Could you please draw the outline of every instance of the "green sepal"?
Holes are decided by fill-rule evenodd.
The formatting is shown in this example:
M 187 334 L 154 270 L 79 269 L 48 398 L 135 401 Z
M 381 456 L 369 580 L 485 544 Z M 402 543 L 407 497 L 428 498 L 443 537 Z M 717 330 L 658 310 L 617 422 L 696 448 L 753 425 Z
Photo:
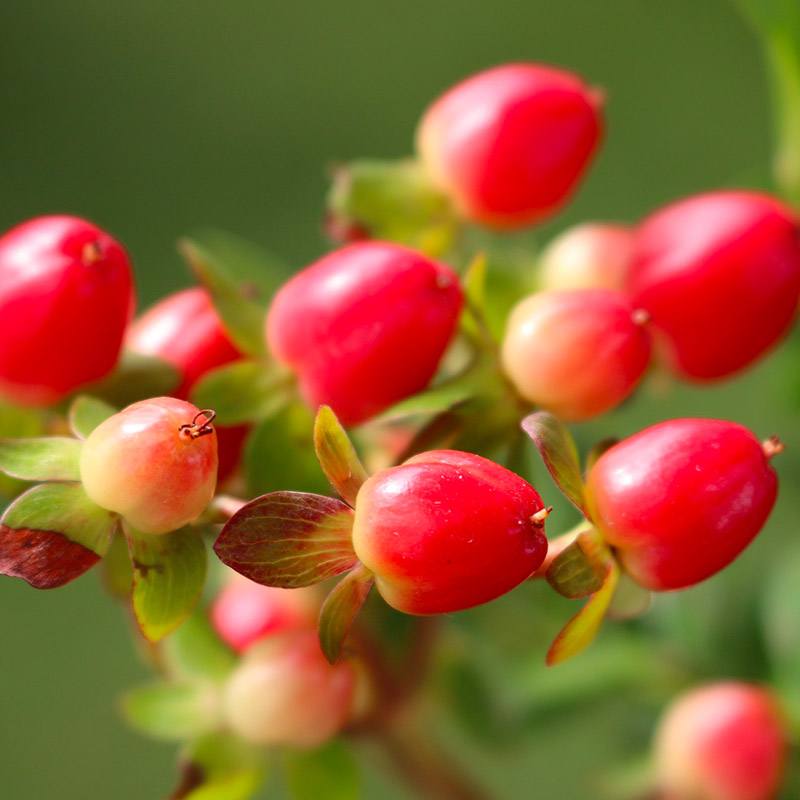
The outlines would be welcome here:
M 374 575 L 362 564 L 358 564 L 329 593 L 322 606 L 319 619 L 319 637 L 322 650 L 327 660 L 333 664 L 339 659 L 345 641 L 359 612 L 363 606 L 374 583 Z
M 361 777 L 357 762 L 350 751 L 342 741 L 334 740 L 314 750 L 290 752 L 286 754 L 284 764 L 287 787 L 292 800 L 358 800 L 361 796 Z
M 237 664 L 237 658 L 233 651 L 221 640 L 210 622 L 207 609 L 197 607 L 190 617 L 170 636 L 162 643 L 162 652 L 165 665 L 170 674 L 178 680 L 197 680 L 217 682 L 225 679 Z
M 174 366 L 160 357 L 141 354 L 125 349 L 116 368 L 109 376 L 98 382 L 84 388 L 83 393 L 102 400 L 117 408 L 122 408 L 135 402 L 161 396 L 169 396 L 180 383 L 180 375 Z
M 29 439 L 15 438 L 0 439 L 0 469 L 7 475 L 21 480 L 33 482 L 62 481 L 75 482 L 80 480 L 80 463 L 81 441 L 70 437 L 38 437 Z
M 358 490 L 367 478 L 367 474 L 347 433 L 330 407 L 323 404 L 319 409 L 315 419 L 313 437 L 315 452 L 323 471 L 333 487 L 344 500 L 354 507 Z
M 548 568 L 545 576 L 549 585 L 562 596 L 572 599 L 582 598 L 599 590 L 605 579 L 611 555 L 598 533 L 591 529 L 579 533 L 573 542 L 566 547 L 553 561 Z
M 103 400 L 87 395 L 79 395 L 70 404 L 68 415 L 69 424 L 73 433 L 80 439 L 86 439 L 97 426 L 116 413 L 117 409 Z

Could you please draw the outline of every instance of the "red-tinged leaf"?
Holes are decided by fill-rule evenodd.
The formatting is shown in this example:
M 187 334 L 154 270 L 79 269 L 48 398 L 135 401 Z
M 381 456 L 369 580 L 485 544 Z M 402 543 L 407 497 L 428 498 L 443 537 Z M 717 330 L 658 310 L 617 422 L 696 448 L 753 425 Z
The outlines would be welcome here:
M 559 633 L 549 648 L 546 658 L 547 665 L 552 666 L 563 662 L 583 651 L 595 638 L 606 615 L 620 577 L 620 570 L 616 562 L 612 561 L 602 586 L 598 591 L 591 596 L 579 612 L 573 616 Z
M 374 579 L 372 573 L 360 564 L 340 581 L 327 597 L 322 606 L 319 619 L 319 635 L 321 648 L 329 662 L 333 664 L 338 660 L 344 642 L 373 585 Z
M 315 421 L 313 436 L 316 455 L 325 474 L 333 487 L 345 501 L 354 507 L 358 490 L 367 478 L 367 474 L 348 435 L 333 411 L 329 406 L 324 405 L 319 408 Z
M 553 415 L 548 412 L 537 412 L 525 418 L 521 424 L 523 429 L 531 438 L 539 451 L 545 465 L 556 484 L 569 501 L 573 503 L 585 516 L 587 516 L 583 485 L 577 448 L 569 430 Z
M 37 485 L 20 496 L 7 508 L 0 521 L 0 574 L 21 578 L 35 588 L 46 589 L 59 587 L 78 577 L 95 564 L 108 548 L 113 533 L 118 523 L 116 516 L 99 508 L 90 501 L 79 484 L 54 484 Z
M 352 569 L 358 563 L 351 542 L 353 511 L 349 506 L 338 499 L 307 493 L 281 491 L 264 495 L 247 504 L 228 521 L 213 547 L 221 561 L 244 576 L 264 585 L 286 588 L 296 588 L 312 585 Z
M 551 587 L 561 595 L 571 599 L 582 598 L 599 590 L 603 584 L 612 556 L 595 530 L 591 529 L 580 533 L 551 563 L 546 573 L 546 578 Z

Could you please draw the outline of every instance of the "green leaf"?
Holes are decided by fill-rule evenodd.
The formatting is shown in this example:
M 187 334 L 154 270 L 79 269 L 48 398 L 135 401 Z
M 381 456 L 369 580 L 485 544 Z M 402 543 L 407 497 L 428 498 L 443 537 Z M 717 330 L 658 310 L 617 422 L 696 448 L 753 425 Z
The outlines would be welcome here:
M 575 599 L 586 596 L 600 590 L 606 576 L 611 555 L 595 530 L 580 532 L 575 540 L 563 550 L 552 562 L 546 573 L 546 578 L 551 587 L 564 597 Z
M 319 408 L 314 425 L 313 437 L 315 452 L 323 471 L 333 487 L 345 501 L 354 507 L 359 488 L 367 478 L 367 474 L 348 435 L 331 408 L 324 404 Z
M 325 600 L 322 606 L 319 619 L 319 635 L 321 648 L 328 661 L 333 664 L 339 659 L 343 644 L 372 587 L 374 580 L 372 573 L 360 563 L 334 587 Z
M 136 688 L 126 693 L 122 699 L 122 710 L 127 723 L 147 736 L 158 739 L 182 741 L 212 730 L 218 722 L 217 715 L 218 704 L 217 689 L 201 683 L 175 683 L 159 682 Z
M 0 520 L 0 574 L 22 578 L 35 588 L 45 589 L 58 587 L 78 577 L 95 564 L 108 549 L 112 535 L 118 523 L 116 516 L 98 507 L 87 497 L 79 483 L 49 483 L 33 487 L 16 499 L 6 510 Z
M 40 437 L 29 439 L 0 439 L 0 470 L 12 477 L 27 481 L 80 481 L 80 465 L 81 441 L 68 437 Z
M 214 408 L 218 424 L 228 426 L 257 421 L 270 417 L 284 407 L 294 394 L 291 375 L 275 365 L 265 361 L 242 360 L 220 367 L 205 374 L 192 389 L 191 401 L 200 408 Z
M 612 560 L 601 588 L 591 596 L 578 613 L 573 616 L 562 629 L 550 646 L 546 658 L 547 665 L 552 666 L 563 662 L 582 652 L 595 639 L 605 617 L 615 591 L 620 575 L 620 570 L 616 562 Z
M 206 735 L 191 744 L 181 758 L 182 776 L 180 784 L 169 800 L 250 800 L 258 789 L 264 778 L 264 762 L 259 752 L 227 733 L 218 732 Z
M 547 469 L 556 484 L 568 500 L 587 516 L 584 493 L 577 448 L 569 430 L 553 415 L 547 412 L 537 412 L 525 418 L 521 424 L 523 429 L 534 442 Z
M 165 662 L 171 674 L 179 679 L 217 681 L 224 680 L 235 666 L 237 662 L 236 656 L 221 640 L 214 629 L 205 609 L 197 609 L 163 644 L 162 650 Z
M 178 627 L 190 615 L 198 600 L 204 584 L 207 566 L 206 546 L 195 530 L 185 529 L 163 535 L 146 535 L 125 527 L 134 573 L 133 608 L 136 619 L 145 638 L 152 642 L 158 641 Z
M 79 395 L 71 403 L 68 414 L 70 428 L 77 437 L 84 439 L 100 424 L 115 413 L 117 409 L 103 400 L 86 395 Z
M 652 592 L 636 583 L 633 579 L 623 572 L 620 576 L 616 589 L 607 613 L 608 619 L 621 620 L 634 619 L 646 613 L 652 606 L 653 596 Z
M 265 311 L 270 297 L 288 275 L 288 270 L 256 246 L 228 234 L 217 232 L 205 232 L 179 241 L 178 248 L 195 276 L 207 289 L 229 335 L 242 352 L 254 357 L 265 356 L 264 327 Z
M 589 473 L 601 456 L 619 442 L 618 438 L 609 437 L 597 442 L 590 450 L 587 455 L 585 470 L 587 474 Z
M 131 597 L 133 586 L 133 570 L 125 536 L 118 527 L 114 534 L 110 545 L 101 563 L 101 575 L 104 587 L 112 596 L 122 600 L 126 600 Z
M 489 326 L 486 315 L 486 302 L 487 298 L 486 289 L 488 262 L 485 254 L 479 252 L 468 266 L 463 280 L 466 308 L 461 320 L 462 330 L 480 347 L 493 352 L 496 348 L 497 342 Z
M 227 522 L 213 548 L 221 561 L 246 577 L 264 585 L 286 588 L 296 588 L 312 585 L 352 569 L 357 563 L 351 540 L 353 510 L 340 500 L 308 493 L 281 491 L 261 496 L 244 506 Z
M 156 357 L 125 350 L 116 369 L 105 379 L 85 388 L 85 393 L 102 400 L 117 408 L 122 408 L 134 402 L 155 397 L 168 395 L 179 385 L 180 377 L 175 367 L 163 359 Z
M 480 389 L 479 382 L 474 374 L 470 373 L 461 375 L 441 383 L 396 404 L 379 416 L 376 421 L 381 423 L 398 421 L 416 416 L 441 414 L 452 409 L 476 395 Z
M 48 412 L 42 409 L 21 408 L 5 403 L 0 399 L 0 437 L 29 438 L 46 434 L 46 416 Z M 12 498 L 27 488 L 25 483 L 9 477 L 0 472 L 0 505 L 4 500 Z
M 285 759 L 286 781 L 292 800 L 358 800 L 361 795 L 361 783 L 358 765 L 351 753 L 342 742 L 335 740 L 315 750 L 287 754 Z

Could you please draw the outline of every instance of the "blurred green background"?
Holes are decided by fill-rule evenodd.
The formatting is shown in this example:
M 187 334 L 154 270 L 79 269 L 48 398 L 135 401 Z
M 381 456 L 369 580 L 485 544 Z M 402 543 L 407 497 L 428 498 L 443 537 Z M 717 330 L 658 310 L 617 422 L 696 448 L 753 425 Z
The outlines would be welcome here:
M 729 1 L 596 0 L 380 3 L 339 0 L 335 3 L 180 0 L 130 3 L 84 0 L 37 2 L 0 2 L 0 229 L 48 211 L 82 214 L 111 230 L 130 248 L 136 266 L 141 307 L 189 280 L 173 246 L 178 235 L 213 224 L 255 240 L 299 268 L 326 248 L 320 226 L 327 165 L 357 156 L 394 157 L 409 153 L 415 122 L 428 100 L 463 75 L 502 61 L 531 58 L 567 66 L 608 91 L 608 138 L 576 201 L 537 238 L 584 218 L 632 220 L 675 196 L 722 185 L 759 182 L 766 173 L 770 141 L 768 97 L 756 40 Z M 654 716 L 670 690 L 693 676 L 765 677 L 769 651 L 761 623 L 763 576 L 788 566 L 797 535 L 800 470 L 796 340 L 759 368 L 722 387 L 700 391 L 650 384 L 630 406 L 579 433 L 584 444 L 603 435 L 628 433 L 656 419 L 687 414 L 727 417 L 749 424 L 760 434 L 780 433 L 790 447 L 777 465 L 783 480 L 782 499 L 765 533 L 731 571 L 680 597 L 662 598 L 644 622 L 608 627 L 596 649 L 557 675 L 542 666 L 544 647 L 573 607 L 535 587 L 524 587 L 492 607 L 457 616 L 449 625 L 453 648 L 477 649 L 483 675 L 503 699 L 495 748 L 481 752 L 463 731 L 441 724 L 472 769 L 503 798 L 597 799 L 607 781 L 606 758 L 618 769 L 644 755 Z M 174 749 L 128 733 L 114 710 L 118 692 L 148 676 L 131 647 L 123 613 L 102 594 L 95 574 L 57 592 L 37 592 L 10 578 L 0 581 L 0 767 L 4 796 L 12 800 L 161 799 L 173 780 Z M 446 694 L 465 693 L 478 735 L 492 730 L 480 717 L 478 695 L 457 664 Z M 800 660 L 791 644 L 793 614 L 786 630 L 773 620 L 784 664 Z M 395 796 L 371 771 L 367 797 Z M 590 679 L 600 696 L 576 702 L 575 693 Z M 521 727 L 503 742 L 503 713 Z M 552 503 L 556 491 L 539 473 L 538 482 Z

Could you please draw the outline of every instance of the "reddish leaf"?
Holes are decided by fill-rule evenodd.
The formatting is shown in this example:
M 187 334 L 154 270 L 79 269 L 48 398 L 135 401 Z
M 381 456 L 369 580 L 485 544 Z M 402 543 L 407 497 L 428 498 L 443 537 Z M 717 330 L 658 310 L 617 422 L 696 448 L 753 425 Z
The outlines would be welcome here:
M 335 663 L 340 655 L 342 646 L 350 630 L 372 587 L 374 581 L 372 573 L 360 564 L 340 581 L 327 597 L 322 607 L 319 620 L 319 637 L 322 650 L 330 663 Z
M 290 588 L 312 585 L 352 569 L 357 563 L 351 540 L 353 513 L 351 508 L 340 500 L 308 493 L 281 491 L 261 496 L 244 506 L 227 522 L 213 547 L 221 561 L 243 575 L 263 585 Z

